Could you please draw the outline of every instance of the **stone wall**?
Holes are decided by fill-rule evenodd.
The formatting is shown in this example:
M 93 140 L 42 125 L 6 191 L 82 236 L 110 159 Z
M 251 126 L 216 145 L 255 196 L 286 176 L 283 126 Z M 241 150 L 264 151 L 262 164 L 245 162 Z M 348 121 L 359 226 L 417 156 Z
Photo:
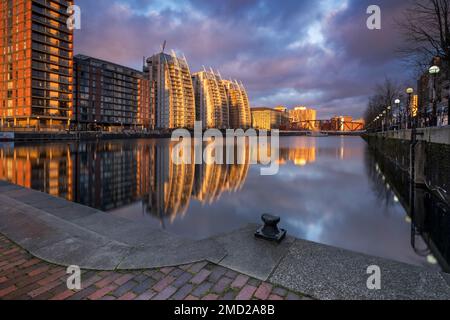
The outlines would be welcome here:
M 438 187 L 446 191 L 450 196 L 450 144 L 440 143 L 436 143 L 425 140 L 423 136 L 415 148 L 415 157 L 416 177 L 421 177 L 417 180 L 424 180 L 430 187 Z M 406 172 L 410 172 L 411 164 L 410 132 L 406 130 L 395 134 L 389 133 L 367 134 L 364 138 L 368 143 L 370 148 L 375 149 L 382 154 L 387 160 L 395 165 L 397 169 Z M 440 141 L 445 142 L 440 134 Z

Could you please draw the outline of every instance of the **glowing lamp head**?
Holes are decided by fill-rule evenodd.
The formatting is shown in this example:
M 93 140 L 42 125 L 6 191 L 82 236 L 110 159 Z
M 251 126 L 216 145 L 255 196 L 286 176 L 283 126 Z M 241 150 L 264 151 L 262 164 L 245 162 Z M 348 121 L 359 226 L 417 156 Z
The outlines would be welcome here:
M 436 74 L 440 73 L 440 68 L 437 66 L 433 66 L 429 68 L 429 73 L 432 75 L 438 75 Z

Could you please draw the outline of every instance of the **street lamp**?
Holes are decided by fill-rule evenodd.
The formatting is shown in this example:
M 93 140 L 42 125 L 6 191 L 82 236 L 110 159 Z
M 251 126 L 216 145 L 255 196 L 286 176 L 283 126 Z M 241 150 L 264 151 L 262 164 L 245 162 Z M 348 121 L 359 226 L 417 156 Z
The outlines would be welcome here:
M 406 129 L 408 129 L 411 122 L 412 114 L 411 110 L 412 94 L 414 93 L 414 89 L 410 87 L 406 89 L 406 93 L 408 94 L 408 103 L 406 113 Z
M 390 130 L 392 125 L 392 121 L 391 112 L 392 107 L 390 106 L 388 106 L 386 110 L 387 120 L 387 130 Z
M 398 118 L 399 118 L 401 124 L 401 117 L 400 113 L 401 115 L 400 106 L 401 100 L 397 98 L 394 102 L 396 106 L 398 114 Z M 396 125 L 397 127 L 398 123 L 396 120 Z M 400 129 L 400 125 L 399 127 L 396 129 Z
M 440 72 L 440 68 L 437 66 L 433 66 L 429 68 L 429 72 L 433 79 L 433 103 L 431 126 L 436 126 L 437 124 L 437 93 L 436 82 L 437 76 Z

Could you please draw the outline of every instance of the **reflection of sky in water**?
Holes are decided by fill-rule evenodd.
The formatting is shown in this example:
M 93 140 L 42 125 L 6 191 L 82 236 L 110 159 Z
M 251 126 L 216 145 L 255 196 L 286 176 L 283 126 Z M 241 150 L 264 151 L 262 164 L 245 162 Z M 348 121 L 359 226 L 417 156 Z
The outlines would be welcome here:
M 179 216 L 172 222 L 164 220 L 164 227 L 169 231 L 188 237 L 203 238 L 239 228 L 248 223 L 260 223 L 260 217 L 264 212 L 282 216 L 282 227 L 286 228 L 290 234 L 300 238 L 378 256 L 415 264 L 426 265 L 424 258 L 419 257 L 413 252 L 410 242 L 410 225 L 405 220 L 406 214 L 400 204 L 391 201 L 387 204 L 377 197 L 367 172 L 365 159 L 366 145 L 361 138 L 349 138 L 330 137 L 328 138 L 281 138 L 281 147 L 289 150 L 302 149 L 307 158 L 300 161 L 293 159 L 287 160 L 281 165 L 279 174 L 275 176 L 260 176 L 260 166 L 252 166 L 242 189 L 235 193 L 223 193 L 219 200 L 211 204 L 203 204 L 193 198 L 185 215 Z M 140 203 L 124 208 L 116 210 L 115 214 L 132 218 L 146 220 L 152 224 L 161 222 L 150 216 L 142 214 L 142 209 Z M 394 194 L 388 195 L 393 200 Z

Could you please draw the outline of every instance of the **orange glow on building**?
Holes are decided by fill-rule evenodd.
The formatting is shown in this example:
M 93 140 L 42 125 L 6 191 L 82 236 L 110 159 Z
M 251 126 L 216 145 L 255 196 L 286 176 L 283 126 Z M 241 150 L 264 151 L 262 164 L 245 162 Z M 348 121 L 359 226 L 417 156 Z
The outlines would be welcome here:
M 289 116 L 291 125 L 294 129 L 305 130 L 309 130 L 313 131 L 317 129 L 315 121 L 317 120 L 317 111 L 313 109 L 302 106 L 293 109 L 289 111 Z
M 418 115 L 418 111 L 419 99 L 418 95 L 413 95 L 411 101 L 411 113 L 412 117 L 417 117 Z
M 22 129 L 26 128 L 60 130 L 69 126 L 72 109 L 72 83 L 73 33 L 68 30 L 65 22 L 68 17 L 66 11 L 68 6 L 74 3 L 70 0 L 6 0 L 0 2 L 0 49 L 3 53 L 0 57 L 0 128 L 11 128 Z

